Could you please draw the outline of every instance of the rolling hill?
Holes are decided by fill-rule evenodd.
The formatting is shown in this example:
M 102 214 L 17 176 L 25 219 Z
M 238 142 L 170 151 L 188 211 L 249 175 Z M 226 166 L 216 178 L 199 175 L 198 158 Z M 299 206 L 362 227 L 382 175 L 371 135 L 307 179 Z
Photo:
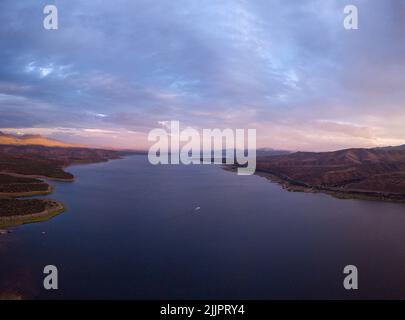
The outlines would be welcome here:
M 289 185 L 304 188 L 308 190 L 331 191 L 346 194 L 354 194 L 393 200 L 405 200 L 405 149 L 401 146 L 395 147 L 364 149 L 360 148 L 348 149 L 330 152 L 298 152 L 286 155 L 262 157 L 257 157 L 257 171 L 264 173 L 268 173 L 277 177 Z
M 19 135 L 7 134 L 0 131 L 0 145 L 38 145 L 50 147 L 78 147 L 78 145 L 71 144 L 52 139 L 44 137 L 40 135 Z

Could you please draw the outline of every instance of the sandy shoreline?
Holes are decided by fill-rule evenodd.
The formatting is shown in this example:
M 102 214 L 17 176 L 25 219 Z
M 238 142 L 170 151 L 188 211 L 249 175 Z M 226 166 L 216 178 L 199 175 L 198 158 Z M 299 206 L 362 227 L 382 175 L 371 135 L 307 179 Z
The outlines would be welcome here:
M 36 196 L 44 195 L 48 195 L 52 193 L 53 191 L 53 186 L 48 184 L 48 188 L 47 190 L 39 191 L 20 192 L 16 193 L 12 193 L 0 192 L 0 198 L 4 197 L 9 198 L 20 198 Z
M 66 182 L 73 182 L 75 181 L 75 177 L 71 179 L 53 178 L 53 177 L 38 175 L 27 175 L 10 172 L 4 171 L 0 171 L 0 174 L 3 174 L 15 177 L 24 178 L 29 178 L 46 179 L 55 181 Z
M 46 209 L 41 212 L 21 215 L 6 216 L 0 217 L 0 228 L 8 228 L 24 224 L 38 222 L 46 221 L 65 211 L 65 206 L 62 202 L 55 200 L 47 199 L 43 199 L 46 203 Z

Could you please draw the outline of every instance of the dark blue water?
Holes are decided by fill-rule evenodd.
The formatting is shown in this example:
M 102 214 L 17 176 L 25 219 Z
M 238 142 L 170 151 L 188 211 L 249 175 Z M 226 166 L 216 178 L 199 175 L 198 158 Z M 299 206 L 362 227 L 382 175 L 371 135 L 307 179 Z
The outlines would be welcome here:
M 145 156 L 135 156 L 106 163 L 77 166 L 68 169 L 78 178 L 74 183 L 55 183 L 55 192 L 50 196 L 66 203 L 69 210 L 49 222 L 20 226 L 11 234 L 0 237 L 0 287 L 3 291 L 15 293 L 28 298 L 123 298 L 148 299 L 200 298 L 257 299 L 282 298 L 405 298 L 405 205 L 399 204 L 354 200 L 341 200 L 322 194 L 293 193 L 284 190 L 278 185 L 258 176 L 239 176 L 212 165 L 178 166 L 151 166 Z M 50 264 L 59 268 L 59 291 L 47 292 L 42 287 L 43 267 Z M 359 268 L 359 291 L 346 291 L 343 287 L 343 267 L 351 263 Z

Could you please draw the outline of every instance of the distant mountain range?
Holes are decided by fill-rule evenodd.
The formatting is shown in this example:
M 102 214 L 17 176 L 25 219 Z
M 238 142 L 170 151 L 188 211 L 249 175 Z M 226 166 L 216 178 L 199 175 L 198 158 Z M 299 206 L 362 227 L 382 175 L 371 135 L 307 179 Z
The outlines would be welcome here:
M 291 189 L 302 189 L 306 191 L 323 191 L 350 197 L 363 197 L 377 199 L 405 201 L 405 145 L 365 149 L 361 148 L 346 149 L 330 152 L 294 152 L 265 148 L 257 150 L 257 173 L 272 175 L 287 187 Z M 86 148 L 37 135 L 13 135 L 0 132 L 0 170 L 33 175 L 37 174 L 61 178 L 65 178 L 64 167 L 73 163 L 83 163 L 104 161 L 135 152 L 126 152 Z
M 36 145 L 52 147 L 80 147 L 79 145 L 75 145 L 52 139 L 44 137 L 40 135 L 16 135 L 4 133 L 0 131 L 0 144 L 5 145 Z
M 405 150 L 405 143 L 404 145 L 396 146 L 379 147 L 373 148 L 375 150 Z
M 293 153 L 293 151 L 283 150 L 279 150 L 271 148 L 258 148 L 256 152 L 257 156 L 266 156 L 281 155 L 285 155 Z

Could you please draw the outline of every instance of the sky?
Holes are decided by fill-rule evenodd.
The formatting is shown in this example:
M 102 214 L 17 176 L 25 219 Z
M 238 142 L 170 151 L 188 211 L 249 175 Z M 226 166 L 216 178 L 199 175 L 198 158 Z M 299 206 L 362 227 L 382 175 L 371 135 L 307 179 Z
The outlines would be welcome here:
M 180 121 L 182 126 L 200 129 L 257 129 L 257 147 L 309 151 L 323 151 L 354 147 L 367 147 L 405 144 L 405 0 L 220 0 L 110 0 L 53 0 L 0 0 L 0 131 L 40 134 L 70 142 L 102 147 L 144 149 L 148 147 L 147 135 L 150 130 L 161 127 L 168 121 Z M 46 30 L 43 26 L 43 8 L 50 3 L 58 7 L 59 30 Z M 349 4 L 357 5 L 359 15 L 359 30 L 345 30 L 343 8 Z

